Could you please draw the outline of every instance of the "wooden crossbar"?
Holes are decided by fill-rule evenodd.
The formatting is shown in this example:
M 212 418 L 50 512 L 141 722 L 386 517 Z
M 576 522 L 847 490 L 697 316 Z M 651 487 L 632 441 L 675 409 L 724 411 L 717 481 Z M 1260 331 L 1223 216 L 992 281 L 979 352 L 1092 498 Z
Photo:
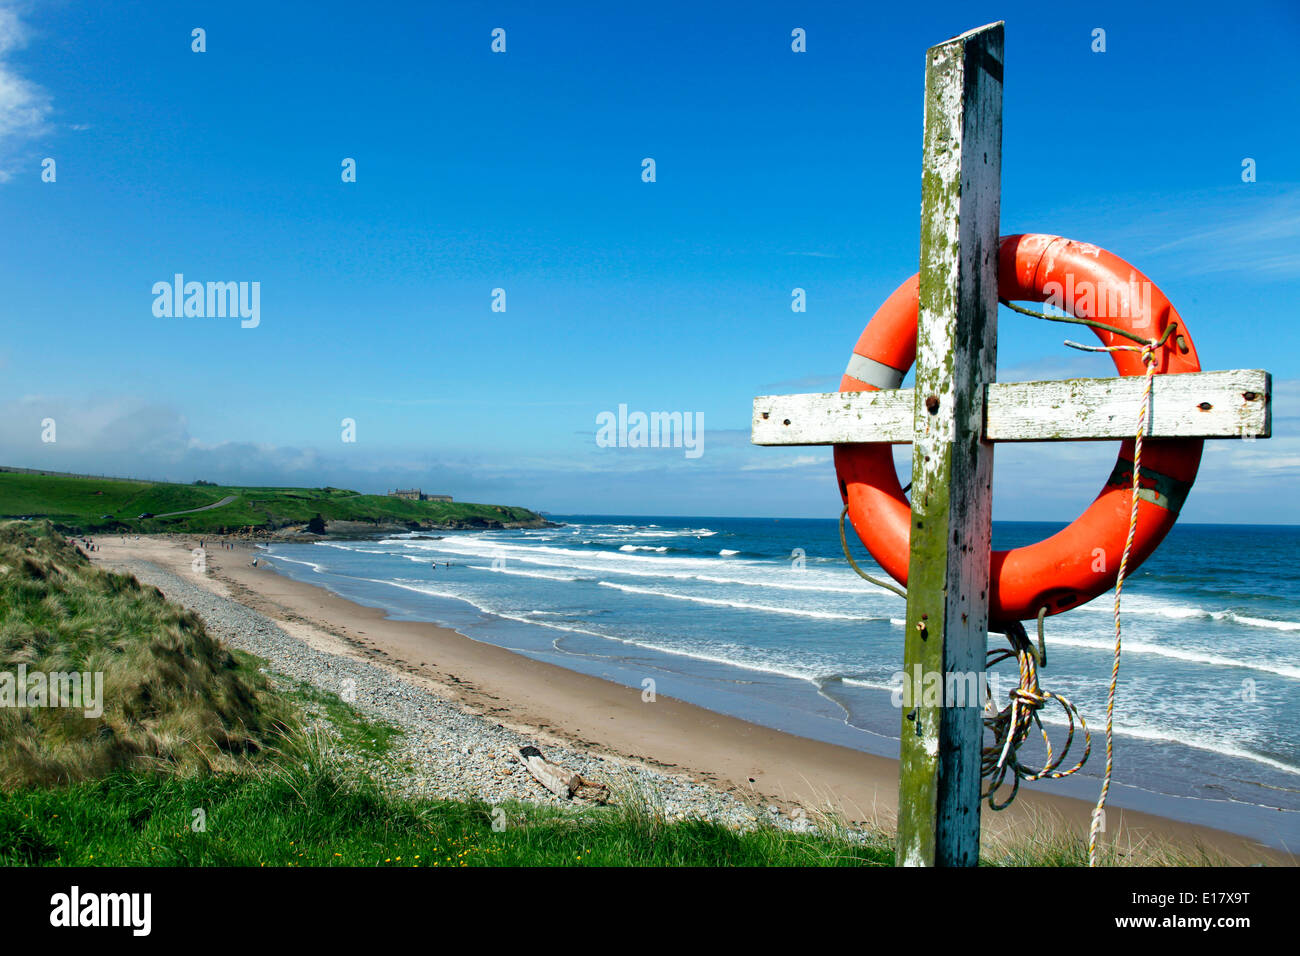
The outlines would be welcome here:
M 987 441 L 1008 442 L 1108 440 L 1132 438 L 1145 380 L 1141 376 L 990 384 L 986 386 L 984 437 Z M 764 446 L 801 446 L 870 442 L 911 443 L 915 434 L 915 392 L 911 388 L 870 392 L 844 392 L 759 396 L 753 402 L 752 443 Z M 1267 371 L 1245 369 L 1155 376 L 1147 438 L 1267 438 L 1271 436 L 1271 377 Z

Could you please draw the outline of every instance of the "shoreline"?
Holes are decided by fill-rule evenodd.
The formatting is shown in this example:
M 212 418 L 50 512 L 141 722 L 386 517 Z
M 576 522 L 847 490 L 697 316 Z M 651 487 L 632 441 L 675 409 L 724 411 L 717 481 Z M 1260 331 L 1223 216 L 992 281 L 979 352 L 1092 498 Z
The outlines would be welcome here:
M 259 553 L 246 542 L 207 552 L 208 574 L 192 572 L 190 547 L 197 545 L 198 536 L 98 538 L 94 560 L 110 564 L 144 561 L 268 617 L 293 636 L 322 652 L 373 664 L 412 680 L 462 711 L 555 746 L 641 765 L 699 782 L 747 803 L 778 806 L 783 812 L 833 810 L 853 824 L 892 829 L 897 799 L 898 760 L 789 734 L 660 695 L 652 704 L 643 701 L 639 690 L 530 658 L 431 623 L 388 619 L 384 611 L 354 603 L 326 589 L 264 568 L 252 568 L 249 558 Z M 1236 863 L 1294 864 L 1289 856 L 1239 834 L 1113 806 L 1107 841 L 1134 848 L 1149 840 L 1209 849 Z M 1058 794 L 1024 791 L 1009 811 L 983 814 L 986 842 L 1013 838 L 1016 834 L 1045 827 L 1084 835 L 1092 807 L 1088 801 Z

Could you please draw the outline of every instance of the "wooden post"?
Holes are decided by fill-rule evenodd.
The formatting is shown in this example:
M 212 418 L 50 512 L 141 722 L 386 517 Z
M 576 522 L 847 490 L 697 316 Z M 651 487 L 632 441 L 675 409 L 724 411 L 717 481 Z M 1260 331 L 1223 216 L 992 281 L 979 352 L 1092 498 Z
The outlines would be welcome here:
M 968 689 L 970 674 L 977 674 L 982 689 L 987 635 L 993 446 L 983 436 L 985 387 L 995 377 L 1004 25 L 1000 22 L 971 31 L 928 50 L 925 92 L 918 342 L 914 412 L 915 428 L 912 468 L 912 515 L 904 678 L 912 693 L 904 698 L 901 743 L 898 861 L 904 865 L 976 865 L 979 853 L 980 761 L 983 731 L 980 692 L 971 699 L 935 701 L 923 693 L 938 674 L 945 696 Z

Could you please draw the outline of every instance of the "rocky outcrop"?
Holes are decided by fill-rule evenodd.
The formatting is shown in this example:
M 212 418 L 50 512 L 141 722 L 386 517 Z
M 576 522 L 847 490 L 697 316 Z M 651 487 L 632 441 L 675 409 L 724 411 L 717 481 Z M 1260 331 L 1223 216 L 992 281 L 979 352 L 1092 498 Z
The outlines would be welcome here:
M 366 537 L 378 534 L 398 534 L 419 531 L 514 529 L 556 527 L 560 525 L 541 518 L 524 521 L 506 521 L 475 516 L 470 518 L 453 520 L 445 522 L 407 522 L 344 520 L 331 520 L 281 528 L 274 532 L 264 532 L 255 536 L 271 536 L 285 538 L 324 537 Z

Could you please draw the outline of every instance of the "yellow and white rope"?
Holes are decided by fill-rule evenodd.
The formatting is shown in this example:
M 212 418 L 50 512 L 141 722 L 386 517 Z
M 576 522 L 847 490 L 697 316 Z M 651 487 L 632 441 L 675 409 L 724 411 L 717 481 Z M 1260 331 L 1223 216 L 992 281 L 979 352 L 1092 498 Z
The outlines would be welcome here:
M 1136 532 L 1140 494 L 1141 455 L 1150 407 L 1155 366 L 1154 352 L 1160 343 L 1152 341 L 1144 345 L 1125 346 L 1086 346 L 1071 342 L 1065 344 L 1088 351 L 1139 351 L 1145 368 L 1145 384 L 1135 437 L 1132 486 L 1129 527 L 1116 578 L 1114 609 L 1115 643 L 1111 677 L 1108 690 L 1106 716 L 1106 763 L 1101 791 L 1090 822 L 1088 851 L 1090 867 L 1097 866 L 1098 838 L 1103 824 L 1105 807 L 1113 771 L 1113 717 L 1121 658 L 1121 599 L 1128 561 Z
M 993 745 L 982 749 L 981 776 L 990 782 L 982 794 L 993 810 L 1003 810 L 1015 800 L 1021 780 L 1058 779 L 1076 773 L 1087 761 L 1091 748 L 1091 737 L 1086 723 L 1074 705 L 1066 697 L 1042 689 L 1038 680 L 1038 667 L 1042 665 L 1043 655 L 1036 655 L 1023 626 L 1016 620 L 1008 625 L 1005 632 L 1011 647 L 988 651 L 986 668 L 1015 656 L 1019 667 L 1019 684 L 1009 693 L 1010 703 L 994 715 L 984 718 L 984 725 L 993 735 Z M 1054 752 L 1050 738 L 1039 716 L 1040 709 L 1052 699 L 1061 704 L 1068 723 L 1067 735 L 1058 754 Z M 1031 770 L 1020 763 L 1018 750 L 1028 739 L 1034 726 L 1038 729 L 1046 748 L 1046 761 L 1041 769 Z M 1084 736 L 1085 745 L 1081 758 L 1068 770 L 1059 770 L 1075 740 L 1076 720 Z M 1010 773 L 1012 790 L 1005 799 L 999 802 L 996 795 Z

